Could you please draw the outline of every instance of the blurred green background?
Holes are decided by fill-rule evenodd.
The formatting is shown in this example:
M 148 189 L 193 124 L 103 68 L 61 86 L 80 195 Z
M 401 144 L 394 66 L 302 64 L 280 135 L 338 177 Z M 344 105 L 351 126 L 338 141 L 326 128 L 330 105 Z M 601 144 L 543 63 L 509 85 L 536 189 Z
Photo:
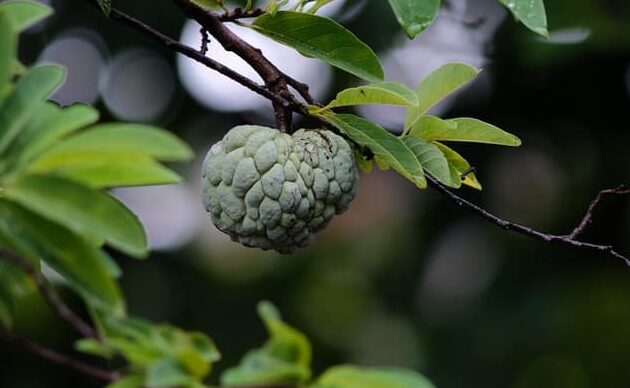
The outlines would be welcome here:
M 124 273 L 122 283 L 132 314 L 209 333 L 225 355 L 219 369 L 235 364 L 243 353 L 264 340 L 264 330 L 255 313 L 255 303 L 266 298 L 279 306 L 288 321 L 305 332 L 314 343 L 316 371 L 338 363 L 407 367 L 423 372 L 441 388 L 474 387 L 605 388 L 630 387 L 630 270 L 622 263 L 602 255 L 589 254 L 511 234 L 463 211 L 430 189 L 420 192 L 391 172 L 363 175 L 360 194 L 347 213 L 337 218 L 309 249 L 287 257 L 240 248 L 214 229 L 199 202 L 199 162 L 175 167 L 189 179 L 187 185 L 120 190 L 117 195 L 138 213 L 147 228 L 154 252 L 147 263 L 119 257 Z M 343 6 L 325 8 L 380 52 L 389 78 L 404 81 L 414 87 L 423 76 L 448 61 L 463 61 L 485 69 L 477 81 L 435 111 L 443 116 L 475 116 L 521 136 L 525 144 L 517 150 L 482 146 L 456 146 L 475 165 L 485 191 L 462 190 L 461 194 L 506 218 L 554 233 L 567 233 L 577 224 L 591 198 L 600 189 L 628 183 L 630 155 L 630 1 L 611 0 L 548 0 L 547 5 L 551 36 L 546 42 L 515 23 L 494 0 L 449 0 L 437 22 L 414 43 L 405 41 L 385 1 L 347 0 Z M 69 66 L 68 84 L 53 97 L 61 103 L 94 102 L 103 114 L 103 119 L 150 122 L 172 130 L 194 147 L 200 160 L 210 146 L 235 124 L 272 122 L 270 105 L 176 56 L 127 27 L 108 20 L 81 0 L 52 0 L 56 15 L 22 36 L 19 58 L 28 64 L 45 60 Z M 35 358 L 0 340 L 0 388 L 97 387 L 93 381 Z M 287 72 L 311 83 L 321 101 L 357 80 L 250 35 L 246 35 Z M 74 336 L 34 294 L 19 305 L 18 331 L 58 349 L 70 351 Z M 139 0 L 114 3 L 173 37 L 198 46 L 198 26 L 186 22 L 169 1 Z M 607 200 L 585 237 L 592 241 L 615 244 L 622 252 L 630 252 L 630 210 L 627 197 Z M 395 130 L 403 119 L 399 110 L 371 109 L 358 112 Z M 211 44 L 209 54 L 238 68 L 239 64 Z M 82 306 L 71 294 L 63 294 L 79 310 Z

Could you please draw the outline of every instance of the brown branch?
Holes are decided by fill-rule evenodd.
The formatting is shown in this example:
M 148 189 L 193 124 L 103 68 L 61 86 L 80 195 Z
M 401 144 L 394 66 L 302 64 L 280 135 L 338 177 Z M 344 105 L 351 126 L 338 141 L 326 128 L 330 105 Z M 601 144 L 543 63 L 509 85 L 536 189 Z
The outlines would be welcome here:
M 131 27 L 168 48 L 198 62 L 211 69 L 231 79 L 252 91 L 266 98 L 275 104 L 297 113 L 305 114 L 304 107 L 291 103 L 281 96 L 273 92 L 264 86 L 257 83 L 235 71 L 225 66 L 219 62 L 207 57 L 191 47 L 184 45 L 164 34 L 158 31 L 141 21 L 119 10 L 112 8 L 110 15 L 111 19 L 118 21 Z M 92 5 L 97 4 L 92 0 L 87 0 Z
M 205 28 L 212 36 L 216 38 L 226 50 L 234 53 L 248 63 L 260 76 L 269 90 L 285 98 L 290 99 L 287 80 L 282 72 L 264 56 L 261 50 L 252 46 L 246 42 L 224 25 L 221 16 L 208 11 L 189 0 L 171 0 L 183 11 L 186 16 L 195 20 Z M 277 128 L 284 132 L 291 131 L 292 113 L 287 107 L 274 102 L 274 108 Z
M 579 224 L 569 235 L 570 239 L 575 239 L 583 234 L 587 228 L 592 222 L 593 214 L 595 210 L 602 200 L 604 196 L 611 195 L 626 195 L 630 194 L 630 190 L 621 185 L 619 187 L 611 189 L 601 190 L 591 202 L 584 216 Z
M 90 377 L 108 382 L 112 382 L 120 378 L 117 372 L 99 368 L 88 364 L 76 359 L 48 348 L 32 340 L 21 337 L 0 322 L 0 331 L 12 342 L 20 346 L 26 350 L 42 358 L 60 366 L 69 368 Z
M 241 19 L 257 17 L 262 15 L 266 12 L 260 8 L 256 8 L 251 10 L 245 11 L 240 7 L 235 7 L 232 11 L 228 11 L 218 16 L 221 22 L 231 22 L 236 21 Z
M 59 317 L 66 322 L 78 332 L 85 337 L 92 338 L 97 338 L 97 334 L 93 328 L 73 312 L 62 300 L 52 287 L 46 281 L 36 269 L 29 261 L 12 251 L 5 248 L 0 248 L 0 254 L 3 258 L 16 266 L 25 272 L 35 283 L 43 296 L 48 303 Z
M 604 253 L 622 260 L 630 267 L 630 258 L 619 253 L 610 245 L 602 245 L 585 242 L 575 239 L 572 234 L 566 235 L 557 235 L 544 233 L 536 230 L 501 218 L 474 204 L 452 192 L 433 177 L 427 174 L 427 179 L 430 185 L 460 207 L 474 213 L 506 230 L 511 231 L 543 241 L 558 243 L 576 248 Z M 590 219 L 589 213 L 593 213 L 590 206 L 586 218 Z M 593 209 L 599 201 L 594 201 L 595 205 L 591 204 Z
M 208 45 L 210 44 L 210 40 L 206 29 L 202 27 L 200 30 L 201 38 L 201 46 L 199 51 L 201 55 L 205 56 L 207 54 L 208 50 Z

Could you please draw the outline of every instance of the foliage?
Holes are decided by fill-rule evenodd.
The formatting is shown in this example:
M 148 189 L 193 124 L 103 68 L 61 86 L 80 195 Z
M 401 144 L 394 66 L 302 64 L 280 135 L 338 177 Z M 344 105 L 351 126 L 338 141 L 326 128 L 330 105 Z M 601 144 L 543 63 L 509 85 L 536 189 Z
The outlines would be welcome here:
M 39 274 L 43 262 L 55 271 L 86 302 L 100 336 L 77 341 L 77 350 L 111 360 L 118 356 L 127 362 L 123 377 L 109 387 L 202 387 L 221 355 L 207 335 L 128 317 L 117 279 L 122 273 L 104 247 L 113 248 L 137 259 L 148 255 L 145 231 L 135 215 L 107 191 L 117 187 L 178 183 L 181 177 L 161 163 L 190 160 L 192 153 L 188 146 L 169 132 L 152 126 L 122 123 L 98 124 L 99 112 L 86 105 L 60 107 L 46 99 L 63 83 L 65 69 L 55 65 L 37 65 L 25 70 L 16 59 L 18 33 L 51 13 L 48 7 L 26 0 L 12 0 L 0 3 L 0 248 L 22 255 Z M 449 187 L 458 188 L 464 184 L 478 189 L 482 188 L 468 162 L 443 142 L 467 142 L 519 146 L 521 140 L 493 125 L 471 118 L 442 119 L 429 114 L 432 107 L 476 77 L 478 70 L 461 63 L 446 64 L 428 76 L 415 91 L 404 85 L 386 80 L 378 57 L 370 47 L 334 20 L 314 14 L 332 0 L 300 1 L 290 10 L 284 10 L 287 1 L 270 1 L 250 27 L 310 57 L 315 57 L 371 83 L 342 90 L 327 106 L 307 105 L 309 114 L 330 124 L 355 143 L 357 162 L 369 170 L 372 158 L 381 169 L 391 168 L 420 188 L 427 187 L 427 174 Z M 269 333 L 269 340 L 260 348 L 247 353 L 239 365 L 226 371 L 220 378 L 224 386 L 273 385 L 309 386 L 313 388 L 393 387 L 426 388 L 433 386 L 416 372 L 393 369 L 371 369 L 348 366 L 333 367 L 314 380 L 311 368 L 311 345 L 304 335 L 286 324 L 272 304 L 262 303 L 258 311 Z M 418 36 L 436 17 L 440 1 L 389 0 L 395 15 L 409 38 Z M 23 289 L 33 286 L 18 268 L 3 261 L 0 267 L 0 321 L 4 327 L 13 327 L 12 307 Z M 405 123 L 398 136 L 369 120 L 333 109 L 370 104 L 395 105 L 408 108 Z M 546 35 L 545 11 L 541 1 L 513 0 L 504 2 L 517 19 L 539 34 Z M 111 1 L 97 0 L 106 16 L 112 11 Z M 214 5 L 225 7 L 224 2 L 216 0 Z

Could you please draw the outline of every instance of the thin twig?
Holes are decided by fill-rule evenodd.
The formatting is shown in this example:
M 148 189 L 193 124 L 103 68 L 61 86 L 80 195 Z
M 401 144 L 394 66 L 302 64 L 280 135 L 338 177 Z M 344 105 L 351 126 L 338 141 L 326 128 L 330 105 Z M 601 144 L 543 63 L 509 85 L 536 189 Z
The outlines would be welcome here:
M 204 56 L 207 54 L 208 50 L 208 46 L 210 43 L 208 32 L 203 26 L 200 30 L 201 37 L 201 41 L 200 54 Z
M 118 21 L 131 27 L 151 38 L 157 42 L 174 51 L 182 54 L 231 79 L 254 92 L 283 107 L 298 113 L 304 113 L 304 108 L 289 102 L 281 96 L 271 91 L 264 86 L 258 84 L 250 79 L 212 59 L 200 54 L 200 52 L 193 48 L 182 44 L 149 26 L 143 22 L 112 7 L 110 15 L 112 19 Z M 96 4 L 92 1 L 88 0 L 92 4 Z
M 544 233 L 536 230 L 501 218 L 474 204 L 452 192 L 433 177 L 427 174 L 427 179 L 430 185 L 460 207 L 474 213 L 483 218 L 492 222 L 505 230 L 511 231 L 537 239 L 542 241 L 558 243 L 577 248 L 604 253 L 619 259 L 624 260 L 625 263 L 630 266 L 630 258 L 627 257 L 615 251 L 614 247 L 610 245 L 601 245 L 580 241 L 573 238 L 569 235 L 557 235 Z
M 257 8 L 245 11 L 240 7 L 235 7 L 232 11 L 228 11 L 218 16 L 221 22 L 231 22 L 236 21 L 241 19 L 257 17 L 262 15 L 266 12 L 261 8 Z
M 609 195 L 626 195 L 630 194 L 630 190 L 626 189 L 624 185 L 619 186 L 619 187 L 611 189 L 601 190 L 591 202 L 583 218 L 579 224 L 569 235 L 570 239 L 575 239 L 584 233 L 587 228 L 592 222 L 594 212 L 597 207 L 600 203 L 604 196 Z
M 11 263 L 15 265 L 26 273 L 35 283 L 45 299 L 59 317 L 66 322 L 78 332 L 85 337 L 90 338 L 97 338 L 97 333 L 93 328 L 78 316 L 66 305 L 55 291 L 46 281 L 36 269 L 29 261 L 12 251 L 5 248 L 0 248 L 0 256 Z
M 260 49 L 252 46 L 226 27 L 222 21 L 221 16 L 208 11 L 193 2 L 189 0 L 170 0 L 180 8 L 185 15 L 195 20 L 205 28 L 226 50 L 234 53 L 250 65 L 260 76 L 269 90 L 281 96 L 287 96 L 289 93 L 287 80 L 279 69 L 265 57 Z M 273 102 L 276 120 L 276 127 L 283 132 L 291 132 L 292 113 L 285 105 Z
M 120 378 L 117 372 L 99 368 L 88 364 L 76 359 L 48 348 L 32 340 L 21 337 L 0 322 L 0 331 L 10 340 L 14 343 L 20 346 L 26 350 L 38 356 L 62 367 L 67 367 L 90 377 L 108 382 L 112 382 Z

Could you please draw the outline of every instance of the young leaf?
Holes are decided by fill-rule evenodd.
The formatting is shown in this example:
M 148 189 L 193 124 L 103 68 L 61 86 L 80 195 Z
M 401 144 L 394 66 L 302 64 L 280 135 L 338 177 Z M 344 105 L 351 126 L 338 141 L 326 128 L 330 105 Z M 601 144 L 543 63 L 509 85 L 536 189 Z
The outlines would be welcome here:
M 415 0 L 389 0 L 390 5 L 399 23 L 409 38 L 413 39 L 425 30 L 435 19 L 438 13 L 440 5 L 440 0 L 425 0 L 421 1 Z
M 400 138 L 393 135 L 383 128 L 374 123 L 359 117 L 348 114 L 336 114 L 330 111 L 326 111 L 321 113 L 314 113 L 332 124 L 360 145 L 369 148 L 374 154 L 378 163 L 384 163 L 398 172 L 421 189 L 426 188 L 426 181 L 421 164 L 416 156 L 413 152 Z
M 318 58 L 332 65 L 370 82 L 379 82 L 383 80 L 384 73 L 378 58 L 371 48 L 361 41 L 351 32 L 332 19 L 310 14 L 285 11 L 279 11 L 274 15 L 266 14 L 259 17 L 251 26 L 258 31 L 281 43 L 297 49 L 302 54 Z
M 145 380 L 145 386 L 152 388 L 166 388 L 188 386 L 186 385 L 194 381 L 173 358 L 164 358 L 159 361 L 150 365 L 147 369 Z
M 19 79 L 13 91 L 6 100 L 0 111 L 0 157 L 15 138 L 28 122 L 38 107 L 38 101 L 43 101 L 63 80 L 66 71 L 61 67 L 54 65 L 40 65 L 32 68 Z
M 110 15 L 112 6 L 111 5 L 111 0 L 97 0 L 98 3 L 103 13 L 107 16 L 109 16 Z
M 258 305 L 259 314 L 265 325 L 270 336 L 269 340 L 259 349 L 252 351 L 245 356 L 238 367 L 228 369 L 221 377 L 221 385 L 235 386 L 282 385 L 286 384 L 299 385 L 310 379 L 311 347 L 305 336 L 282 321 L 275 307 L 265 301 Z
M 441 67 L 430 74 L 421 82 L 417 89 L 418 98 L 420 102 L 419 106 L 410 108 L 405 119 L 405 129 L 407 130 L 423 115 L 431 108 L 446 97 L 460 88 L 477 76 L 479 71 L 473 67 L 462 63 L 450 63 Z
M 43 250 L 42 259 L 62 276 L 67 281 L 69 285 L 96 307 L 111 311 L 123 309 L 123 304 L 119 290 L 115 282 L 110 276 L 103 257 L 103 252 L 61 225 L 49 221 L 17 205 L 4 201 L 0 201 L 0 207 L 4 215 L 10 217 L 12 225 L 28 232 L 33 241 L 37 241 Z
M 316 388 L 435 388 L 431 382 L 421 375 L 415 372 L 407 370 L 395 368 L 366 368 L 347 365 L 343 365 L 330 368 L 317 380 Z
M 459 118 L 443 120 L 434 116 L 423 116 L 411 129 L 410 135 L 422 138 L 427 141 L 452 141 L 469 142 L 511 146 L 515 147 L 522 145 L 519 138 L 495 126 L 473 118 Z
M 12 21 L 8 13 L 0 8 L 0 107 L 8 89 L 13 72 L 13 64 L 16 53 L 17 36 L 14 31 Z
M 464 184 L 478 190 L 482 190 L 482 187 L 470 165 L 460 154 L 442 143 L 434 142 L 434 144 L 442 151 L 448 162 L 451 173 L 451 187 L 458 188 L 463 184 Z
M 16 32 L 20 32 L 28 28 L 52 14 L 52 8 L 39 2 L 27 0 L 8 0 L 0 3 L 0 14 L 4 11 L 12 18 L 14 28 Z
M 144 388 L 145 376 L 141 373 L 133 373 L 122 378 L 106 386 L 105 388 Z
M 95 235 L 102 238 L 113 246 L 130 255 L 137 257 L 144 257 L 147 253 L 147 245 L 146 236 L 142 227 L 137 218 L 125 207 L 118 201 L 106 194 L 86 187 L 63 178 L 43 175 L 25 175 L 17 178 L 6 185 L 4 193 L 6 198 L 54 222 L 67 227 L 82 236 L 88 236 Z
M 446 159 L 443 153 L 433 144 L 427 142 L 419 138 L 411 136 L 405 136 L 401 139 L 412 151 L 421 164 L 424 170 L 443 183 L 448 186 L 451 186 L 451 173 Z
M 519 20 L 532 31 L 544 37 L 548 37 L 547 23 L 545 7 L 543 1 L 544 0 L 497 0 L 507 7 L 517 20 Z
M 328 104 L 324 109 L 330 109 L 338 107 L 358 105 L 387 104 L 385 105 L 417 106 L 419 103 L 416 93 L 403 84 L 395 82 L 386 81 L 381 83 L 367 85 L 346 89 L 338 93 L 335 99 Z
M 112 124 L 101 124 L 90 128 L 52 147 L 49 152 L 45 153 L 42 158 L 53 158 L 58 156 L 84 152 L 130 152 L 146 155 L 162 161 L 179 161 L 192 159 L 193 154 L 189 146 L 173 134 L 167 131 L 146 125 L 116 123 Z

